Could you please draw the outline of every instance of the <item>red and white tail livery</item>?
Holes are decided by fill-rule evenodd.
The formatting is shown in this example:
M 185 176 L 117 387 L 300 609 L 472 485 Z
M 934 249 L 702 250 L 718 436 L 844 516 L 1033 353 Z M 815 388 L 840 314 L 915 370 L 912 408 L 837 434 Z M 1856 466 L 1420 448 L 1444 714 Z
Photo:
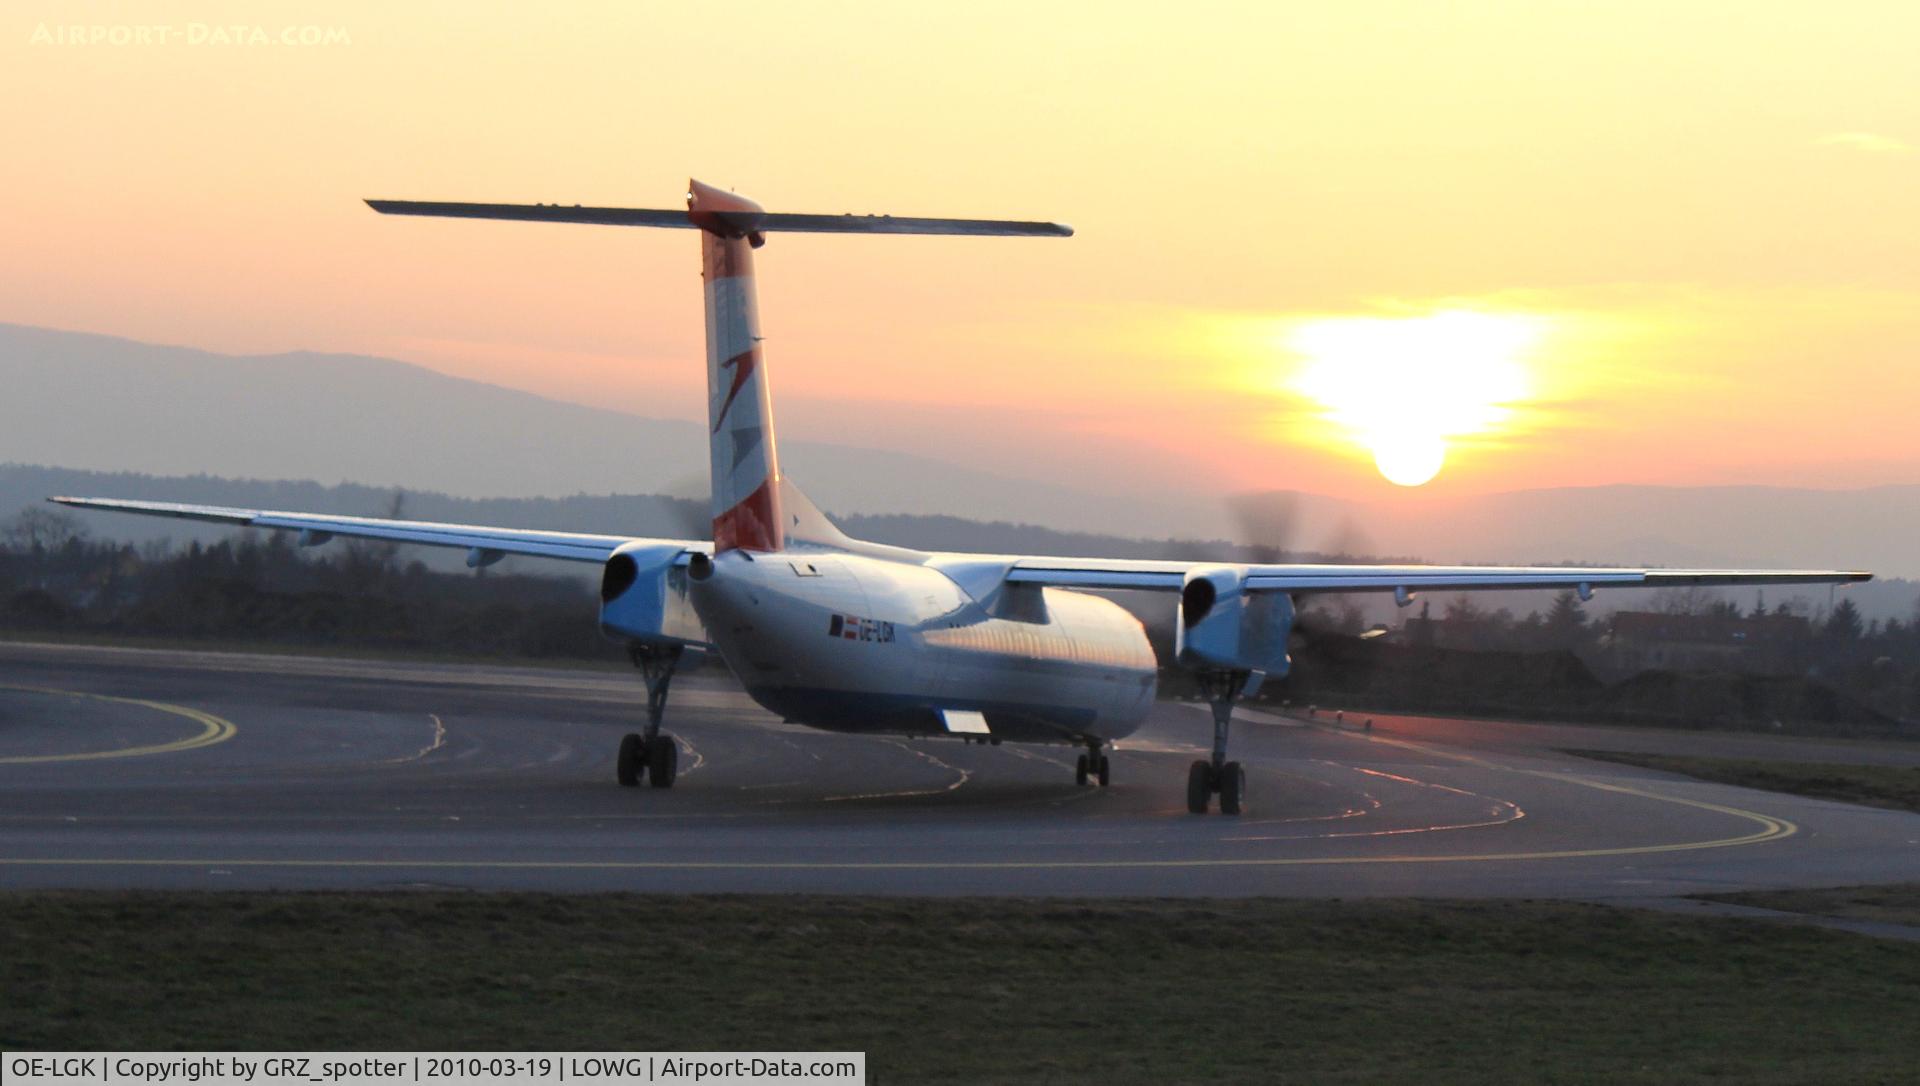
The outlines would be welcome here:
M 696 181 L 690 181 L 689 218 L 700 225 L 708 374 L 713 534 L 715 552 L 743 549 L 764 552 L 780 551 L 784 542 L 778 482 L 779 470 L 767 373 L 764 365 L 753 265 L 753 251 L 764 239 L 747 226 L 764 212 L 757 204 Z

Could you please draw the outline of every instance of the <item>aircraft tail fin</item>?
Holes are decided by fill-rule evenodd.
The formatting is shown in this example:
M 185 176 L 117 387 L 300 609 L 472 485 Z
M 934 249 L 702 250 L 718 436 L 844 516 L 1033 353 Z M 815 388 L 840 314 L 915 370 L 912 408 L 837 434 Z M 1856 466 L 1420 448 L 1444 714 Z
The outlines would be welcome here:
M 737 549 L 772 551 L 784 548 L 784 528 L 770 389 L 762 355 L 752 254 L 758 240 L 725 224 L 761 213 L 751 200 L 690 180 L 688 219 L 701 226 L 702 266 L 706 323 L 713 530 L 716 553 Z
M 686 210 L 375 200 L 366 203 L 383 214 L 697 229 L 701 231 L 708 371 L 713 533 L 716 554 L 735 549 L 770 551 L 782 549 L 790 533 L 799 540 L 837 547 L 848 540 L 797 489 L 782 483 L 775 444 L 771 397 L 762 352 L 751 256 L 771 232 L 970 235 L 979 236 L 1072 236 L 1071 228 L 1052 222 L 914 217 L 769 213 L 752 201 L 695 180 L 689 182 Z

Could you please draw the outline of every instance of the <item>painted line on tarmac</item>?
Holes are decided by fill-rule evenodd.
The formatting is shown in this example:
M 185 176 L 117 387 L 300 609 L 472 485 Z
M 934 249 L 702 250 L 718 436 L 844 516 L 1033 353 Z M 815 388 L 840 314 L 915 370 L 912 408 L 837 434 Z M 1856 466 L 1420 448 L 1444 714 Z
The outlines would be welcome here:
M 1488 863 L 1655 855 L 1736 847 L 1779 840 L 1797 834 L 1799 827 L 1789 820 L 1729 806 L 1676 797 L 1577 776 L 1504 766 L 1468 755 L 1380 737 L 1353 736 L 1450 758 L 1489 769 L 1519 773 L 1716 813 L 1752 822 L 1759 828 L 1750 834 L 1706 840 L 1598 848 L 1428 855 L 1212 858 L 1198 859 L 942 861 L 577 861 L 555 860 L 294 858 L 0 857 L 0 867 L 85 867 L 436 870 L 513 871 L 952 871 L 1236 869 L 1360 865 Z M 178 707 L 166 707 L 199 719 L 207 715 Z M 160 708 L 158 703 L 132 702 Z
M 286 868 L 293 869 L 644 871 L 958 871 L 1232 869 L 1360 865 L 1482 863 L 1630 856 L 1730 847 L 1777 839 L 1793 832 L 1792 824 L 1762 816 L 1752 815 L 1770 825 L 1748 836 L 1708 841 L 1608 848 L 1425 856 L 1291 857 L 1174 860 L 898 861 L 524 861 L 474 859 L 216 858 L 0 857 L 0 867 Z
M 1349 732 L 1336 727 L 1328 730 L 1333 734 L 1369 743 L 1383 744 L 1449 759 L 1489 770 L 1513 773 L 1722 814 L 1756 823 L 1763 828 L 1757 833 L 1737 837 L 1661 846 L 1641 846 L 1623 850 L 1599 850 L 1576 853 L 1580 855 L 1622 855 L 1653 852 L 1740 846 L 1784 839 L 1799 832 L 1799 825 L 1787 819 L 1731 806 L 1663 794 L 1566 772 L 1552 772 L 1504 765 L 1444 747 L 1364 733 Z M 1263 722 L 1300 723 L 1257 711 L 1241 710 L 1245 715 Z
M 1653 855 L 1734 847 L 1776 840 L 1795 834 L 1799 828 L 1787 820 L 1720 805 L 1663 796 L 1591 782 L 1596 787 L 1749 819 L 1761 827 L 1753 833 L 1729 838 L 1647 845 L 1537 851 L 1422 855 L 1303 857 L 1253 857 L 1222 859 L 968 861 L 574 861 L 450 859 L 0 857 L 0 867 L 248 868 L 519 871 L 944 871 L 1244 869 L 1364 865 L 1490 863 Z
M 193 708 L 156 701 L 29 686 L 0 684 L 0 690 L 25 692 L 87 699 L 142 707 L 192 720 L 202 725 L 202 730 L 194 735 L 168 743 L 120 748 L 109 750 L 47 755 L 0 757 L 0 764 L 43 764 L 145 756 L 174 753 L 210 746 L 232 738 L 238 729 L 227 720 Z
M 443 720 L 436 714 L 429 713 L 428 715 L 433 727 L 432 738 L 428 745 L 413 753 L 383 760 L 377 764 L 389 765 L 407 763 L 417 761 L 444 747 L 446 739 L 446 730 Z
M 955 773 L 956 777 L 950 782 L 937 788 L 826 796 L 823 802 L 836 802 L 940 795 L 955 792 L 965 785 L 973 775 L 972 770 L 955 766 L 935 756 L 916 749 L 898 740 L 880 738 L 879 742 L 892 746 L 938 767 Z

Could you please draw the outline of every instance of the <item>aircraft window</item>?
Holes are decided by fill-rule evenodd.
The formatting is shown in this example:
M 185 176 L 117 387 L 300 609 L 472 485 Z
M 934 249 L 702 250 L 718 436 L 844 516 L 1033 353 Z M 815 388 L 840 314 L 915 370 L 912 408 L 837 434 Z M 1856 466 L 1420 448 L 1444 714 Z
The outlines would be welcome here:
M 815 563 L 797 560 L 792 560 L 789 564 L 797 576 L 804 577 L 815 577 L 822 576 Z

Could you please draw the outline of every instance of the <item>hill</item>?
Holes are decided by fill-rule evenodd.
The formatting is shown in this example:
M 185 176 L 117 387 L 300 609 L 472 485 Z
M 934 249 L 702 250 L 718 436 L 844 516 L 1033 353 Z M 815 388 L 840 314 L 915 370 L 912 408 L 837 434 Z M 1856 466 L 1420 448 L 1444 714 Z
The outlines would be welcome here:
M 349 482 L 464 498 L 527 498 L 559 494 L 705 493 L 705 433 L 695 420 L 650 418 L 559 401 L 443 374 L 391 359 L 303 352 L 242 356 L 0 323 L 0 461 L 101 471 Z M 1920 485 L 1834 490 L 1756 486 L 1682 487 L 1624 485 L 1455 496 L 1410 490 L 1368 503 L 1284 493 L 1293 547 L 1423 556 L 1431 561 L 1538 563 L 1606 560 L 1629 564 L 1850 567 L 1920 578 Z M 959 516 L 1117 538 L 1236 538 L 1243 532 L 1225 494 L 1200 477 L 1188 487 L 1110 494 L 1040 463 L 1017 479 L 901 449 L 783 440 L 784 467 L 822 506 L 844 515 Z M 622 530 L 656 530 L 644 509 L 619 508 Z M 582 506 L 557 523 L 595 527 Z M 321 509 L 293 496 L 269 504 Z

